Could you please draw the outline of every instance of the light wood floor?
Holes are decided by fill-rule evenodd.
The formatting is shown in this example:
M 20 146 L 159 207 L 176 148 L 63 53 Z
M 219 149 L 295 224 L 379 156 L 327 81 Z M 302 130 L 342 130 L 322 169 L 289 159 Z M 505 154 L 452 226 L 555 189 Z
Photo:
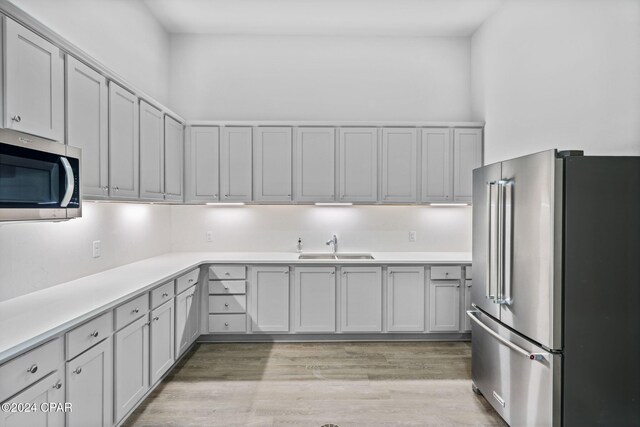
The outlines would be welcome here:
M 395 343 L 288 343 L 199 344 L 153 392 L 128 419 L 126 426 L 321 426 L 329 423 L 342 427 L 357 426 L 506 426 L 482 397 L 477 396 L 471 391 L 470 370 L 470 343 L 399 342 Z

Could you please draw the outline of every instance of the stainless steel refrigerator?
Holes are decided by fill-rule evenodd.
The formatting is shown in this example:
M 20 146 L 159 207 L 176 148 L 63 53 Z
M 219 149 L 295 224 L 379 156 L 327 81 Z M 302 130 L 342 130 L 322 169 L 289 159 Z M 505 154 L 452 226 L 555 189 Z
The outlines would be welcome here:
M 472 375 L 474 391 L 481 393 L 510 426 L 640 426 L 640 157 L 583 156 L 581 152 L 560 152 L 550 150 L 478 168 L 473 173 L 473 266 L 472 310 L 466 313 L 472 320 Z

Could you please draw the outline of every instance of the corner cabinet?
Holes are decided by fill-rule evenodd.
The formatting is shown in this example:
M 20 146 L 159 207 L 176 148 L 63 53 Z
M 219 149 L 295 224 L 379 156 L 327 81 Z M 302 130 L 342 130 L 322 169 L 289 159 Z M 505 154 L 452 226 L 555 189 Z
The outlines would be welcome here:
M 376 202 L 378 198 L 378 159 L 377 128 L 339 128 L 339 166 L 338 175 L 339 193 L 338 202 Z
M 297 129 L 296 138 L 295 189 L 295 201 L 300 202 L 331 202 L 335 200 L 335 129 L 320 127 L 303 127 Z
M 248 202 L 252 200 L 252 127 L 225 127 L 223 133 L 223 138 L 221 146 L 220 161 L 220 171 L 221 201 L 226 202 Z
M 255 129 L 253 151 L 254 158 L 253 163 L 254 195 L 253 199 L 257 202 L 292 202 L 292 170 L 293 162 L 292 153 L 293 149 L 292 128 L 288 127 L 261 127 Z
M 108 177 L 108 108 L 109 104 L 107 82 L 103 76 L 71 56 L 66 56 L 66 106 L 67 144 L 82 149 L 82 173 L 83 197 L 94 198 L 105 198 L 109 196 Z
M 4 114 L 4 127 L 58 141 L 64 142 L 64 59 L 60 49 L 28 29 L 5 16 L 3 20 Z
M 165 115 L 164 118 L 164 172 L 165 200 L 170 201 L 179 202 L 183 201 L 183 186 L 184 145 L 184 127 L 181 123 Z
M 134 95 L 113 82 L 109 82 L 109 178 L 110 182 L 109 196 L 114 199 L 139 199 L 139 121 L 138 98 Z
M 210 127 L 204 126 L 202 127 L 190 127 L 188 133 L 188 138 L 186 148 L 186 153 L 187 165 L 185 168 L 186 186 L 185 195 L 185 202 L 190 203 L 201 203 L 216 202 L 220 200 L 220 176 L 219 172 L 220 160 L 220 128 L 216 126 Z

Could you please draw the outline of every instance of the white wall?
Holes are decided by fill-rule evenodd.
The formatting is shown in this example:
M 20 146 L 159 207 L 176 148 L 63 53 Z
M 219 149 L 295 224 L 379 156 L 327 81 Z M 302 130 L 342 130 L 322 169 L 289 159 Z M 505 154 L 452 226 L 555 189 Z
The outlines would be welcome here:
M 194 120 L 468 120 L 471 116 L 470 97 L 470 38 L 334 37 L 172 35 L 171 40 L 171 106 L 188 118 Z
M 487 163 L 551 148 L 584 150 L 585 154 L 616 155 L 640 155 L 640 2 L 636 0 L 563 0 L 547 1 L 522 0 L 508 2 L 472 36 L 472 69 L 473 113 L 475 119 L 485 121 L 485 159 Z
M 5 223 L 0 225 L 0 301 L 8 299 L 91 274 L 170 251 L 171 206 L 133 204 L 84 202 L 83 207 L 83 217 L 65 222 L 19 223 Z M 100 258 L 92 258 L 92 244 L 94 240 L 101 240 L 102 254 Z
M 408 251 L 471 252 L 471 240 L 472 207 L 380 206 L 327 207 L 311 206 L 254 206 L 232 207 L 172 206 L 172 251 L 194 250 L 205 251 L 295 251 L 298 237 L 302 237 L 305 251 L 329 251 L 325 243 L 335 233 L 339 237 L 339 250 L 348 252 L 369 251 Z M 417 231 L 417 242 L 408 242 L 409 231 Z M 205 238 L 207 230 L 213 232 L 213 242 L 208 243 Z
M 16 5 L 117 73 L 131 84 L 153 97 L 170 108 L 169 99 L 169 35 L 151 14 L 143 2 L 127 0 L 10 0 Z

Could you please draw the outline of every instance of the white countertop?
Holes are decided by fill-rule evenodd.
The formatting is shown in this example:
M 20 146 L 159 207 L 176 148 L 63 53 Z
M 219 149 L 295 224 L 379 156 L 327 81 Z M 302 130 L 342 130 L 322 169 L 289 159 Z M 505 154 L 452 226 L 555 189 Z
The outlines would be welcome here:
M 402 252 L 372 253 L 374 260 L 298 260 L 298 253 L 262 252 L 175 252 L 147 259 L 88 276 L 5 301 L 0 302 L 0 364 L 25 351 L 98 314 L 116 306 L 142 291 L 147 290 L 183 274 L 202 264 L 219 263 L 267 264 L 328 264 L 332 265 L 383 264 L 471 264 L 471 252 Z

